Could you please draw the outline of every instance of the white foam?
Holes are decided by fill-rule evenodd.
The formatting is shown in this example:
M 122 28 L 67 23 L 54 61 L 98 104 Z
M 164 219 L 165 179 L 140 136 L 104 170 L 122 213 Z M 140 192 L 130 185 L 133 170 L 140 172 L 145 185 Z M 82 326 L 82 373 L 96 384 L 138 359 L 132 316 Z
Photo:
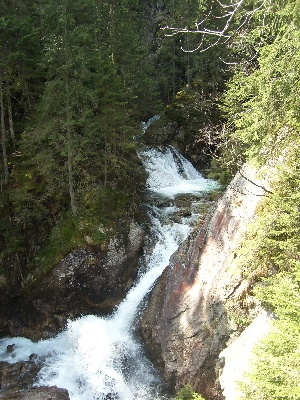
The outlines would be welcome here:
M 148 187 L 153 191 L 162 195 L 168 198 L 173 198 L 178 194 L 197 194 L 212 190 L 217 187 L 217 183 L 212 180 L 206 179 L 195 169 L 191 163 L 187 160 L 173 147 L 167 147 L 164 152 L 162 152 L 156 149 L 150 149 L 140 153 L 143 162 L 146 170 L 149 174 L 147 182 Z

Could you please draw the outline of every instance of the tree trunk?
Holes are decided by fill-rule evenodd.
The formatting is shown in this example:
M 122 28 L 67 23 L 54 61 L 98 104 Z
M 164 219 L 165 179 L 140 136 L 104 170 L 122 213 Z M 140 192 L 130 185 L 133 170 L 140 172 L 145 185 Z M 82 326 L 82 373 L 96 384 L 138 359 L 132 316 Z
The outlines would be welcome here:
M 4 183 L 7 184 L 9 175 L 8 170 L 7 150 L 6 149 L 6 139 L 5 118 L 4 103 L 3 96 L 2 79 L 2 75 L 0 72 L 0 98 L 1 118 L 1 132 L 2 152 L 3 157 L 4 177 Z
M 13 122 L 12 109 L 11 98 L 9 86 L 9 81 L 10 80 L 6 79 L 6 86 L 7 100 L 8 114 L 9 120 L 9 124 L 11 139 L 14 145 L 15 145 L 16 140 L 15 137 L 14 126 Z
M 186 72 L 187 78 L 187 87 L 190 88 L 191 86 L 191 80 L 190 61 L 190 37 L 188 32 L 186 37 L 187 43 L 187 68 Z M 189 0 L 188 1 L 188 11 L 187 24 L 188 30 L 190 27 L 190 4 Z
M 67 98 L 66 111 L 67 122 L 66 126 L 67 134 L 67 155 L 68 173 L 69 191 L 71 206 L 71 208 L 73 216 L 77 216 L 77 211 L 75 199 L 74 185 L 73 174 L 73 161 L 72 140 L 71 117 L 70 113 L 69 94 L 69 89 L 68 78 L 66 78 L 66 94 Z
M 65 75 L 64 75 L 66 95 L 66 127 L 67 139 L 66 137 L 67 145 L 67 154 L 68 176 L 69 192 L 70 198 L 71 208 L 73 216 L 77 216 L 77 209 L 76 205 L 74 188 L 73 169 L 73 160 L 72 137 L 72 120 L 71 115 L 70 94 L 69 83 L 68 72 L 65 68 Z M 68 56 L 68 47 L 69 49 L 68 41 L 67 18 L 67 12 L 68 0 L 64 1 L 64 12 L 65 21 L 64 32 L 64 36 L 63 40 L 65 48 L 64 49 L 64 53 L 67 60 Z
M 110 38 L 111 54 L 111 58 L 114 64 L 115 62 L 115 1 L 113 0 L 111 0 L 110 9 Z
M 106 112 L 105 114 L 105 119 L 104 136 L 104 186 L 106 189 L 107 185 L 107 125 Z
M 77 212 L 76 204 L 75 199 L 74 185 L 73 176 L 73 156 L 72 152 L 71 133 L 71 127 L 69 123 L 68 122 L 67 129 L 67 146 L 68 164 L 69 192 L 70 196 L 71 208 L 73 216 L 76 216 Z
M 176 46 L 174 38 L 173 39 L 173 56 L 172 73 L 172 96 L 171 101 L 173 101 L 175 100 L 176 92 Z

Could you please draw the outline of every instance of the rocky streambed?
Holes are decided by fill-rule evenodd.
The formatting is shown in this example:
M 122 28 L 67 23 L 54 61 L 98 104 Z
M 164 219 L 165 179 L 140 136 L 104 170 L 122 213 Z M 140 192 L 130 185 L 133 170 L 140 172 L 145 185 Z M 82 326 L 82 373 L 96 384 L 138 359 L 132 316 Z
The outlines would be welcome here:
M 111 399 L 164 399 L 161 380 L 145 356 L 136 337 L 135 328 L 139 308 L 154 282 L 168 263 L 170 256 L 191 230 L 191 225 L 198 223 L 196 214 L 203 213 L 211 199 L 205 195 L 215 184 L 206 180 L 174 149 L 167 149 L 165 153 L 149 151 L 145 156 L 145 162 L 152 167 L 155 178 L 149 186 L 151 194 L 147 193 L 146 222 L 143 227 L 132 221 L 129 228 L 110 240 L 107 248 L 92 246 L 72 252 L 61 261 L 27 294 L 15 299 L 16 309 L 10 308 L 7 314 L 2 316 L 3 333 L 26 336 L 2 340 L 1 349 L 2 360 L 0 372 L 1 398 L 59 398 L 90 399 L 94 398 Z M 119 307 L 111 315 L 107 315 L 118 303 Z M 145 242 L 145 229 L 151 231 Z M 138 278 L 137 283 L 132 287 L 134 278 Z M 127 298 L 119 304 L 127 292 Z M 186 195 L 191 190 L 192 196 Z M 138 259 L 145 263 L 140 265 Z M 138 263 L 141 268 L 137 271 Z
M 137 273 L 138 261 L 142 251 L 145 231 L 136 221 L 131 221 L 128 229 L 124 229 L 109 241 L 107 248 L 91 247 L 74 251 L 61 260 L 37 285 L 33 285 L 30 290 L 23 293 L 19 291 L 8 293 L 2 293 L 0 317 L 0 325 L 2 329 L 1 336 L 22 336 L 36 341 L 53 337 L 66 327 L 67 321 L 87 314 L 111 312 L 122 300 L 132 285 Z M 36 400 L 64 400 L 69 399 L 68 391 L 54 386 L 34 386 L 43 364 L 33 352 L 27 361 L 18 361 L 14 363 L 0 362 L 0 399 L 7 400 L 11 399 Z M 15 345 L 13 339 L 9 340 L 3 357 L 13 353 Z
M 154 212 L 163 217 L 158 224 L 181 227 L 174 237 L 180 233 L 186 219 L 192 219 L 193 231 L 172 256 L 167 267 L 158 279 L 152 291 L 140 323 L 140 329 L 151 360 L 158 369 L 171 392 L 188 383 L 198 392 L 203 394 L 206 400 L 226 398 L 226 380 L 220 380 L 227 359 L 220 353 L 240 335 L 235 319 L 236 309 L 245 309 L 249 315 L 255 317 L 259 312 L 259 306 L 248 294 L 249 284 L 238 268 L 237 250 L 247 231 L 247 227 L 255 217 L 255 209 L 265 192 L 258 177 L 250 167 L 245 167 L 242 174 L 238 173 L 220 200 L 210 208 L 211 200 L 209 195 L 199 202 L 196 197 L 188 197 L 183 194 L 166 198 L 160 194 L 151 195 Z M 128 233 L 111 241 L 107 251 L 92 248 L 79 250 L 69 255 L 57 265 L 21 307 L 19 298 L 18 311 L 11 320 L 2 313 L 2 326 L 12 334 L 21 334 L 35 339 L 48 338 L 64 327 L 68 318 L 75 319 L 79 314 L 100 313 L 114 307 L 129 289 L 137 272 L 137 258 L 141 253 L 144 242 L 144 230 L 132 220 Z M 37 375 L 42 367 L 43 357 L 36 357 L 34 350 L 26 361 L 17 359 L 15 363 L 0 362 L 0 399 L 69 399 L 69 392 L 58 385 L 34 386 Z M 129 355 L 119 357 L 121 346 L 136 348 L 135 339 L 130 337 L 124 344 L 121 338 L 132 330 L 127 325 L 128 319 L 137 322 L 131 305 L 125 303 L 113 318 L 109 318 L 108 323 L 117 322 L 118 328 L 108 328 L 108 336 L 117 329 L 123 332 L 113 345 L 117 347 L 118 362 L 122 366 L 125 360 L 134 362 Z M 85 322 L 93 322 L 80 329 L 97 330 L 103 324 L 94 318 L 81 319 Z M 153 396 L 139 390 L 138 399 L 166 398 Z M 107 390 L 105 399 L 119 399 L 116 388 L 115 392 Z M 7 341 L 6 356 L 15 351 L 13 341 Z M 87 352 L 87 360 L 82 359 L 77 368 L 91 368 L 85 364 L 91 357 Z M 163 235 L 170 240 L 168 228 Z M 194 212 L 203 216 L 193 219 Z M 142 299 L 145 294 L 141 293 L 137 295 Z M 126 328 L 122 328 L 121 321 L 126 324 Z M 154 247 L 149 241 L 148 248 Z M 203 211 L 209 209 L 205 217 Z M 130 394 L 123 398 L 133 398 Z M 72 335 L 78 335 L 74 329 Z M 83 389 L 87 383 L 82 382 Z M 89 340 L 95 340 L 91 335 Z

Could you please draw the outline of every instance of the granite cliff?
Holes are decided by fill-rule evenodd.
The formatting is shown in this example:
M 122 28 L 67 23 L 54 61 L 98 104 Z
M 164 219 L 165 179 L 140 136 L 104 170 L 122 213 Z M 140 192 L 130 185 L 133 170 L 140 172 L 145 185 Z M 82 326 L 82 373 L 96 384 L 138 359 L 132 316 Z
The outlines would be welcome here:
M 236 316 L 244 309 L 246 314 L 254 317 L 258 312 L 259 306 L 249 294 L 250 284 L 237 266 L 237 249 L 244 238 L 249 224 L 255 217 L 255 211 L 260 199 L 268 193 L 265 187 L 266 183 L 260 178 L 251 167 L 247 166 L 237 174 L 218 203 L 211 209 L 203 225 L 195 231 L 171 258 L 170 264 L 156 283 L 141 321 L 141 331 L 154 364 L 159 368 L 170 387 L 177 390 L 187 383 L 191 384 L 194 390 L 202 394 L 207 400 L 212 399 L 220 400 L 224 398 L 218 378 L 224 366 L 224 358 L 219 358 L 220 352 L 240 334 Z

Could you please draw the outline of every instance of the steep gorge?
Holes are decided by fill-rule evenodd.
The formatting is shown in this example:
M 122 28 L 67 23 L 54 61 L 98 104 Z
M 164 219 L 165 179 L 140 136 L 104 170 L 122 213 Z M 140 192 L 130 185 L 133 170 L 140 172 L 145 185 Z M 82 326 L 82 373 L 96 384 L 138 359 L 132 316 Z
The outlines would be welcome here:
M 128 196 L 130 207 L 136 202 L 137 164 L 128 160 L 135 152 L 132 137 L 140 119 L 161 111 L 156 92 L 167 107 L 168 128 L 154 129 L 152 145 L 174 143 L 201 168 L 207 168 L 211 150 L 219 149 L 220 139 L 226 139 L 220 154 L 223 159 L 214 176 L 228 177 L 227 166 L 256 158 L 260 166 L 271 156 L 295 154 L 287 169 L 283 167 L 272 206 L 266 207 L 260 230 L 270 229 L 247 244 L 260 241 L 267 277 L 279 271 L 278 282 L 285 277 L 290 293 L 273 281 L 274 291 L 298 306 L 299 282 L 294 267 L 299 264 L 299 173 L 299 14 L 299 2 L 292 0 L 254 2 L 259 5 L 246 25 L 247 34 L 236 29 L 248 6 L 242 7 L 232 21 L 233 41 L 224 46 L 212 47 L 210 52 L 183 54 L 180 49 L 193 35 L 171 36 L 165 41 L 158 31 L 165 25 L 187 26 L 196 20 L 211 2 L 141 1 L 138 9 L 135 1 L 111 5 L 109 1 L 101 2 L 104 15 L 97 13 L 100 2 L 89 2 L 83 14 L 80 0 L 59 16 L 67 21 L 76 21 L 76 26 L 68 25 L 68 38 L 57 22 L 61 5 L 56 1 L 49 7 L 41 1 L 37 15 L 35 1 L 26 2 L 3 2 L 4 24 L 0 27 L 3 34 L 3 74 L 4 101 L 1 105 L 3 132 L 11 127 L 11 113 L 16 123 L 16 139 L 2 139 L 3 155 L 0 201 L 0 335 L 25 335 L 34 339 L 51 336 L 64 326 L 67 319 L 90 313 L 111 311 L 120 302 L 136 277 L 137 256 L 141 251 L 143 231 L 139 226 L 127 220 L 118 233 L 112 232 L 105 241 L 93 242 L 89 235 L 102 225 L 102 215 L 107 211 L 112 224 L 127 212 L 124 199 Z M 141 329 L 150 354 L 172 390 L 179 390 L 186 382 L 208 399 L 235 399 L 224 387 L 223 367 L 228 366 L 222 350 L 236 338 L 247 323 L 260 312 L 259 303 L 251 296 L 253 283 L 239 267 L 239 249 L 247 234 L 248 225 L 256 218 L 256 207 L 268 192 L 267 174 L 257 174 L 247 166 L 235 178 L 222 198 L 188 239 L 173 256 L 167 269 L 158 281 L 143 317 Z M 70 62 L 77 68 L 69 68 L 76 95 L 68 98 L 66 105 L 73 107 L 74 149 L 83 149 L 85 163 L 79 154 L 74 158 L 78 205 L 88 210 L 83 250 L 78 240 L 73 248 L 61 248 L 68 222 L 71 243 L 82 227 L 77 218 L 60 219 L 69 208 L 66 176 L 64 172 L 65 155 L 50 145 L 64 140 L 65 113 L 65 90 L 43 90 L 66 76 L 60 72 Z M 286 370 L 297 351 L 298 311 L 292 310 L 282 318 L 285 334 L 290 326 L 290 353 L 284 353 L 286 340 L 276 337 L 276 353 L 282 352 L 289 364 L 279 362 L 284 377 L 281 385 L 292 399 L 299 394 L 299 364 L 297 359 L 289 375 Z M 53 227 L 64 233 L 55 244 L 62 260 L 39 264 L 43 256 L 39 251 L 45 244 Z M 0 389 L 9 385 L 10 374 L 22 377 L 31 360 L 11 367 L 1 364 Z M 47 48 L 56 47 L 56 37 L 60 34 L 78 50 L 58 52 L 62 57 L 41 57 Z M 96 41 L 100 46 L 93 56 L 90 49 L 98 21 L 105 28 Z M 46 105 L 42 124 L 33 117 L 41 96 Z M 259 298 L 272 308 L 277 300 L 267 293 Z M 264 398 L 280 398 L 271 383 L 271 393 Z M 111 214 L 112 203 L 121 208 L 117 216 Z M 218 134 L 216 127 L 223 123 L 225 138 Z M 85 31 L 86 22 L 92 22 L 91 36 Z M 277 372 L 273 368 L 266 375 L 269 382 Z M 253 263 L 252 268 L 261 269 L 259 256 Z M 31 278 L 37 283 L 22 290 Z M 92 97 L 98 101 L 82 103 L 82 99 Z M 258 389 L 250 400 L 262 398 Z M 274 218 L 266 228 L 267 213 Z M 213 23 L 215 30 L 220 28 L 218 17 Z M 225 83 L 233 73 L 233 78 L 226 89 Z M 117 38 L 117 28 L 124 33 Z M 48 39 L 40 44 L 41 36 Z M 98 214 L 89 213 L 94 207 Z M 142 46 L 142 37 L 148 45 Z M 42 389 L 35 394 L 43 396 Z M 8 162 L 4 156 L 8 149 Z M 30 262 L 36 256 L 37 263 Z
M 260 200 L 266 193 L 264 187 L 267 183 L 250 166 L 246 166 L 242 171 L 237 174 L 216 206 L 211 209 L 203 226 L 196 230 L 171 258 L 170 264 L 159 279 L 151 295 L 148 307 L 142 317 L 141 328 L 143 336 L 154 363 L 160 370 L 171 388 L 179 389 L 187 383 L 191 384 L 194 390 L 204 395 L 205 399 L 224 399 L 219 381 L 219 376 L 224 366 L 224 359 L 219 357 L 220 353 L 238 334 L 236 321 L 242 311 L 253 317 L 258 313 L 259 307 L 255 300 L 247 294 L 250 284 L 237 266 L 236 252 L 247 232 L 247 227 L 255 218 L 255 211 Z
M 170 256 L 187 236 L 211 190 L 217 186 L 215 182 L 204 178 L 185 160 L 175 148 L 168 148 L 163 151 L 152 149 L 141 154 L 149 171 L 148 188 L 149 203 L 145 205 L 151 225 L 136 281 L 122 303 L 110 314 L 102 314 L 109 306 L 113 306 L 132 283 L 130 277 L 135 269 L 135 261 L 143 239 L 143 232 L 137 224 L 132 223 L 128 235 L 120 239 L 111 240 L 106 252 L 98 248 L 87 248 L 72 252 L 53 268 L 49 274 L 43 277 L 25 304 L 18 303 L 19 320 L 7 321 L 11 334 L 23 334 L 36 340 L 41 337 L 50 339 L 33 342 L 25 338 L 5 338 L 1 340 L 0 353 L 2 361 L 0 365 L 0 384 L 4 400 L 19 393 L 25 396 L 29 395 L 33 382 L 50 387 L 55 391 L 54 386 L 67 389 L 71 399 L 129 399 L 149 400 L 165 398 L 160 378 L 149 362 L 143 355 L 143 348 L 136 336 L 137 319 L 144 298 L 168 263 Z M 21 374 L 18 380 L 18 370 Z

